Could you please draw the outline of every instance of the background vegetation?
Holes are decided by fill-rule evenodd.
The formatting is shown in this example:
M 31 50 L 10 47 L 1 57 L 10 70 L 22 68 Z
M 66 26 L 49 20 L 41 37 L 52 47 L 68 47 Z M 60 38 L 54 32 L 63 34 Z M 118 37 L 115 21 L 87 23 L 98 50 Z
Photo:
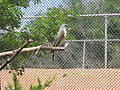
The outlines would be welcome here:
M 21 17 L 23 17 L 24 13 L 23 14 L 21 8 L 28 8 L 29 6 L 30 1 L 34 2 L 36 4 L 41 3 L 40 0 L 18 0 L 20 1 L 12 0 L 3 0 L 0 3 L 0 52 L 17 49 L 18 47 L 22 45 L 24 41 L 28 40 L 30 38 L 34 40 L 34 43 L 30 44 L 29 47 L 31 46 L 35 46 L 43 44 L 49 44 L 51 45 L 58 30 L 60 25 L 64 23 L 68 24 L 70 27 L 68 31 L 68 32 L 67 40 L 71 40 L 92 39 L 104 39 L 104 17 L 79 17 L 76 15 L 89 14 L 93 14 L 114 13 L 119 13 L 120 11 L 120 6 L 119 8 L 120 1 L 116 0 L 96 0 L 88 1 L 88 2 L 84 0 L 64 0 L 63 4 L 59 5 L 59 7 L 48 8 L 46 12 L 42 13 L 43 12 L 39 12 L 35 15 L 38 16 L 43 15 L 48 17 L 39 17 L 31 20 L 27 22 L 27 24 L 22 27 L 21 26 Z M 55 62 L 50 61 L 52 60 L 50 52 L 45 52 L 47 51 L 41 52 L 36 56 L 32 55 L 32 56 L 30 55 L 34 53 L 28 53 L 22 54 L 18 57 L 10 64 L 11 68 L 17 68 L 21 66 L 30 67 L 51 68 L 81 68 L 82 66 L 82 54 L 83 42 L 70 42 L 70 43 L 67 49 L 69 51 L 65 52 L 56 52 Z M 85 67 L 88 68 L 103 68 L 104 66 L 104 42 L 87 42 L 86 45 L 86 60 Z M 113 68 L 119 68 L 120 66 L 120 43 L 116 41 L 117 42 L 108 42 L 108 67 Z M 108 39 L 120 39 L 120 20 L 119 16 L 112 16 L 108 17 L 109 22 L 108 25 Z M 6 57 L 3 57 L 1 60 L 1 64 L 3 61 Z M 74 17 L 68 17 L 68 15 L 72 15 Z

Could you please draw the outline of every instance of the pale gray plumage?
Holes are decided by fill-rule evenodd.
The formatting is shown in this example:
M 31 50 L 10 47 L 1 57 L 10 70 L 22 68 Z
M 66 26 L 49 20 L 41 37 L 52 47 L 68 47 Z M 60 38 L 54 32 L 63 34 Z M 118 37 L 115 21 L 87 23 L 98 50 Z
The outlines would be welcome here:
M 68 27 L 67 24 L 62 24 L 60 27 L 60 28 L 55 39 L 53 43 L 54 48 L 55 47 L 64 43 L 65 38 L 67 34 L 66 28 Z M 54 59 L 54 50 L 53 52 L 53 61 Z
M 58 46 L 59 44 L 63 44 L 64 43 L 64 39 L 65 39 L 67 33 L 66 28 L 68 27 L 67 24 L 62 24 L 60 27 L 59 32 L 58 32 L 56 37 L 53 43 L 53 46 Z

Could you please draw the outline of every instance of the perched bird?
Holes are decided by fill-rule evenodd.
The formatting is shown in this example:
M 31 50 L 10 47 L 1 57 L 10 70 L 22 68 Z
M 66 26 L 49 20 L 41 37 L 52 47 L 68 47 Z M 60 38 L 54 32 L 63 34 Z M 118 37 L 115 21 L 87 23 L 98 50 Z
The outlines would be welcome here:
M 53 43 L 53 47 L 56 47 L 60 45 L 64 44 L 65 38 L 67 34 L 66 28 L 69 26 L 66 24 L 62 24 L 60 27 L 60 28 L 55 39 Z M 54 51 L 52 51 L 53 53 L 53 61 L 54 59 Z

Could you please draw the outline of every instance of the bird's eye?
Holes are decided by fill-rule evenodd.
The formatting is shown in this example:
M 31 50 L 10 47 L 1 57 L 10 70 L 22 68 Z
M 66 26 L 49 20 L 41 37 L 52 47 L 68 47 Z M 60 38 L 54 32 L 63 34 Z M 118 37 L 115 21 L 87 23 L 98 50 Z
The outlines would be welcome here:
M 65 27 L 68 27 L 68 25 L 65 25 Z

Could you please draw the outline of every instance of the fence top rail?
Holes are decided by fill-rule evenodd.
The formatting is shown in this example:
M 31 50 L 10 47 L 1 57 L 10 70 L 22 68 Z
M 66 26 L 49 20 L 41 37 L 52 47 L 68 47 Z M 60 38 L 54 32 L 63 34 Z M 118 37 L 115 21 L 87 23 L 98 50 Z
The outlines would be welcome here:
M 86 14 L 80 15 L 76 15 L 76 17 L 93 17 L 100 16 L 98 17 L 103 16 L 101 17 L 108 16 L 120 16 L 120 13 L 114 13 L 112 14 Z M 32 19 L 39 18 L 40 17 L 47 18 L 47 16 L 32 16 L 28 17 L 21 17 L 21 19 Z M 70 17 L 75 17 L 72 15 L 67 15 Z M 53 17 L 54 17 L 54 16 L 53 15 Z
M 80 40 L 65 40 L 68 41 L 74 41 L 72 42 L 77 41 L 79 41 L 84 42 L 84 41 L 88 42 L 93 41 L 120 41 L 120 39 L 99 39 L 91 40 L 87 39 L 84 39 Z

